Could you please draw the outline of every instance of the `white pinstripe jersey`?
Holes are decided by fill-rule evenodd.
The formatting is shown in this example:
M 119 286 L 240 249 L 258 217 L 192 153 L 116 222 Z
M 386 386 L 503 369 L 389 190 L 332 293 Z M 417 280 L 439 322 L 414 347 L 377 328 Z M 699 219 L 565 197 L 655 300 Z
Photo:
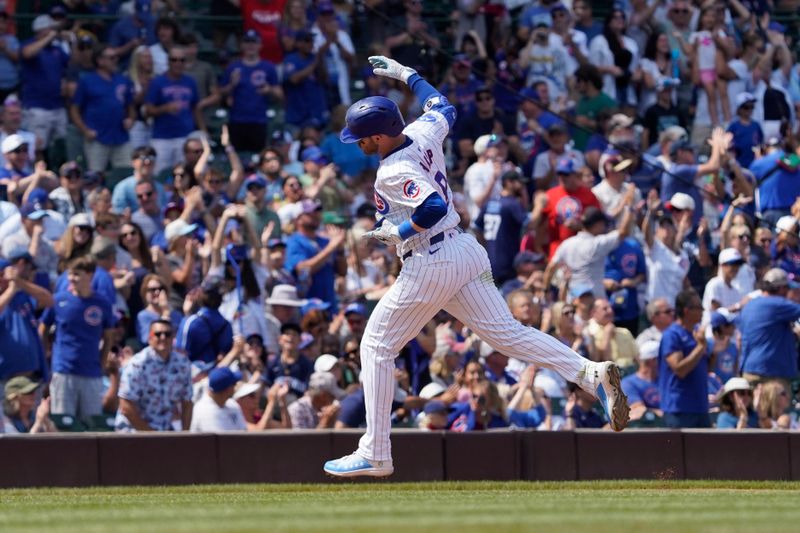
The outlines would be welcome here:
M 402 256 L 408 251 L 427 246 L 430 237 L 458 225 L 460 218 L 453 207 L 451 190 L 446 177 L 446 168 L 442 145 L 449 130 L 447 119 L 439 112 L 432 110 L 427 112 L 403 130 L 407 138 L 406 142 L 382 160 L 378 169 L 375 188 L 376 219 L 385 218 L 396 226 L 409 219 L 416 208 L 432 193 L 437 193 L 442 197 L 447 205 L 447 214 L 431 228 L 413 236 L 397 246 L 398 255 Z

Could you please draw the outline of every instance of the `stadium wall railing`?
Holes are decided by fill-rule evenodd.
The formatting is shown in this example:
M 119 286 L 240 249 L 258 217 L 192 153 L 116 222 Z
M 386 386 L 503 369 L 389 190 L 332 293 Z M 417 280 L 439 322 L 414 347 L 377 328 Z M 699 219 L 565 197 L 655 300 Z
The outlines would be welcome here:
M 461 433 L 400 430 L 393 432 L 394 481 L 479 480 L 579 480 L 638 479 L 800 480 L 800 433 L 761 431 L 630 430 L 619 434 L 592 430 L 566 432 L 500 431 Z M 20 436 L 0 436 L 0 487 L 56 487 L 201 484 L 212 483 L 306 483 L 326 481 L 321 466 L 326 459 L 347 454 L 356 448 L 360 432 L 354 431 L 271 431 L 267 433 L 185 434 L 136 434 L 130 435 L 94 433 Z

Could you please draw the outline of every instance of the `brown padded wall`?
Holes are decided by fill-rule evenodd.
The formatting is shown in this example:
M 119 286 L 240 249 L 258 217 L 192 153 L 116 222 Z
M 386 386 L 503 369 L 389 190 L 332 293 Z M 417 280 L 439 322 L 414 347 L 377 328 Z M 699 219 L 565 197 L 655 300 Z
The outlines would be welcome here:
M 664 430 L 627 431 L 620 434 L 592 431 L 558 432 L 498 431 L 466 433 L 423 432 L 403 430 L 392 432 L 395 473 L 391 481 L 496 480 L 655 479 L 685 479 L 800 480 L 800 434 L 767 431 L 739 432 L 734 431 Z M 361 431 L 273 431 L 257 434 L 77 434 L 18 436 L 0 436 L 0 487 L 25 487 L 160 484 L 325 482 L 321 468 L 325 460 L 354 452 Z
M 444 434 L 445 450 L 445 480 L 515 480 L 520 478 L 519 457 L 519 433 L 506 431 L 497 432 L 493 431 L 484 432 L 457 433 L 449 432 Z
M 271 431 L 267 433 L 237 433 L 217 435 L 217 447 L 220 482 L 225 483 L 321 482 L 326 478 L 321 470 L 323 458 L 330 456 L 331 440 L 331 433 L 311 430 L 298 431 Z
M 521 448 L 520 452 L 521 462 L 521 478 L 525 480 L 577 480 L 577 460 L 575 436 L 574 432 L 546 432 L 523 432 L 519 434 Z
M 67 487 L 99 485 L 97 438 L 90 434 L 77 435 L 73 434 L 64 436 L 60 435 L 8 436 L 0 437 L 0 487 Z
M 219 480 L 216 436 L 212 434 L 189 434 L 172 433 L 159 435 L 140 434 L 105 436 L 98 436 L 100 485 L 169 485 L 215 483 Z
M 787 480 L 791 477 L 789 449 L 789 433 L 778 433 L 767 430 L 751 430 L 745 433 L 732 430 L 712 432 L 683 430 L 685 474 L 686 479 L 759 480 Z
M 684 475 L 682 436 L 679 431 L 662 430 L 621 433 L 602 432 L 586 430 L 575 431 L 579 480 L 610 479 L 683 479 Z

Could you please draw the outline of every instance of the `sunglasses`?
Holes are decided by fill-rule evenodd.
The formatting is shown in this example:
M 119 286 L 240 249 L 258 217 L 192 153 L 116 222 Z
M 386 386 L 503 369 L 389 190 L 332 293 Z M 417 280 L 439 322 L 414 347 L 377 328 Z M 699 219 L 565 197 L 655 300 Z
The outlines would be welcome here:
M 742 240 L 748 240 L 750 239 L 750 235 L 746 234 L 741 234 L 737 235 L 733 235 L 733 237 Z
M 78 170 L 70 170 L 64 177 L 71 181 L 76 181 L 82 179 L 83 177 L 82 173 Z
M 9 153 L 19 154 L 26 153 L 28 152 L 28 145 L 24 144 L 13 150 Z
M 182 178 L 186 175 L 185 174 L 184 172 L 177 172 L 173 173 L 173 178 L 178 179 Z
M 759 240 L 759 243 L 762 245 L 767 245 L 772 243 L 773 239 L 771 238 L 763 238 Z
M 146 199 L 151 197 L 155 193 L 152 191 L 147 192 L 138 194 L 137 193 L 137 198 L 140 199 Z
M 689 14 L 690 11 L 687 9 L 672 9 L 671 12 L 677 14 Z
M 265 187 L 261 185 L 257 184 L 252 184 L 248 186 L 247 185 L 247 190 L 255 192 L 256 191 L 261 191 L 265 189 Z
M 86 225 L 79 225 L 81 226 L 76 226 L 80 231 L 89 232 L 91 233 L 93 230 L 94 229 L 90 226 Z
M 489 101 L 493 100 L 493 97 L 491 96 L 484 96 L 476 98 L 476 101 L 480 102 Z
M 265 157 L 263 160 L 264 162 L 279 161 L 279 158 L 277 157 L 271 156 L 273 157 Z
M 224 183 L 224 181 L 223 180 L 215 179 L 210 179 L 209 181 L 208 179 L 208 184 L 213 185 L 219 185 Z
M 575 310 L 571 309 L 569 310 L 563 310 L 562 312 L 562 316 L 574 316 L 575 312 Z
M 186 58 L 182 58 L 170 57 L 169 60 L 169 62 L 180 63 L 184 63 L 187 61 Z
M 743 396 L 752 396 L 752 391 L 748 390 L 737 390 L 736 393 Z
M 670 308 L 668 309 L 663 310 L 659 310 L 654 314 L 657 315 L 664 314 L 671 315 L 674 313 L 674 309 Z
M 174 335 L 172 331 L 153 331 L 153 336 L 157 338 L 170 338 Z
M 146 292 L 151 293 L 159 293 L 165 290 L 165 288 L 163 287 L 148 287 L 146 290 Z

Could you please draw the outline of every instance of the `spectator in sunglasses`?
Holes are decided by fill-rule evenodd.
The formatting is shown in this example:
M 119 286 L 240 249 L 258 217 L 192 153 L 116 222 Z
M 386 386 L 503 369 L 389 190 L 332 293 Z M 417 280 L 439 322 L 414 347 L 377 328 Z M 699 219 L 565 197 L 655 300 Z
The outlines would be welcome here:
M 49 197 L 53 203 L 56 211 L 61 214 L 64 220 L 70 220 L 72 216 L 78 213 L 85 213 L 89 211 L 87 199 L 88 192 L 84 186 L 83 173 L 82 169 L 73 160 L 65 163 L 60 167 L 59 174 L 60 186 L 50 192 Z
M 122 180 L 114 187 L 112 197 L 112 211 L 117 214 L 122 214 L 129 209 L 132 213 L 140 207 L 140 202 L 136 192 L 136 185 L 141 182 L 150 182 L 155 187 L 159 206 L 163 206 L 166 202 L 166 197 L 163 186 L 155 178 L 156 150 L 148 146 L 140 146 L 133 151 L 132 158 L 133 175 Z
M 121 376 L 119 394 L 120 402 L 115 423 L 116 430 L 125 432 L 140 431 L 156 431 L 189 430 L 193 408 L 192 399 L 191 366 L 187 358 L 173 349 L 174 328 L 168 320 L 158 319 L 151 324 L 148 339 L 148 346 L 134 356 L 124 368 Z M 174 412 L 180 413 L 180 421 L 173 421 Z M 149 384 L 158 382 L 160 386 L 154 389 Z

